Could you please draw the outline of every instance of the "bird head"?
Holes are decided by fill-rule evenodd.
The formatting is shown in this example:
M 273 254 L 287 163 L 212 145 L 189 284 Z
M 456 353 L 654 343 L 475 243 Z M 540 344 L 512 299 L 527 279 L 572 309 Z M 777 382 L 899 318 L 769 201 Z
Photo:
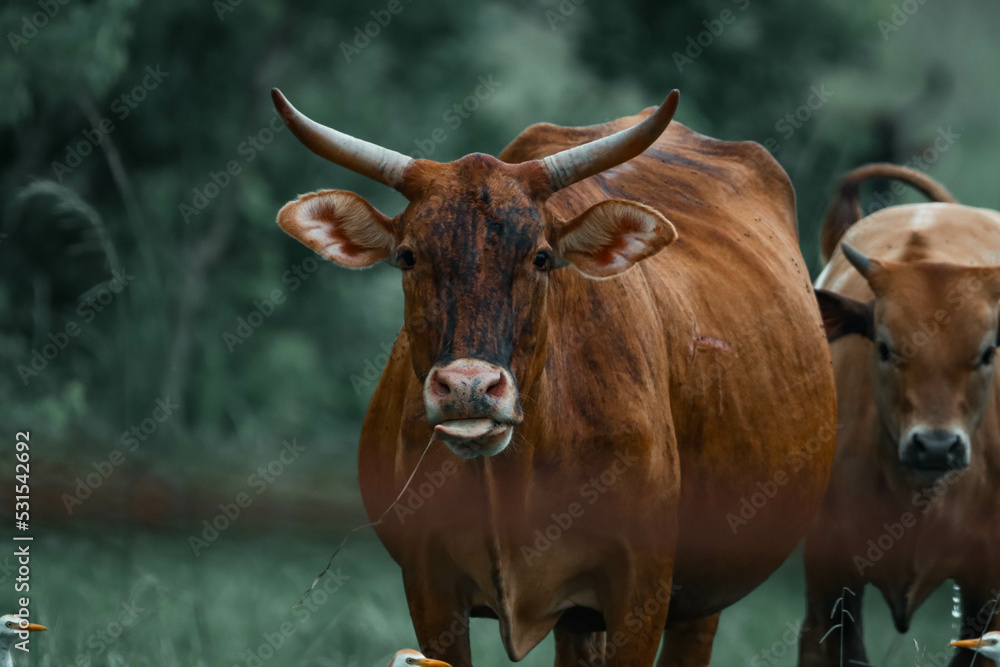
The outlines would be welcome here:
M 19 633 L 24 631 L 31 632 L 48 630 L 43 626 L 28 622 L 26 618 L 16 615 L 9 614 L 0 616 L 0 646 L 5 648 L 9 646 L 13 640 L 20 637 Z
M 33 632 L 34 631 L 46 631 L 47 628 L 38 624 L 30 623 L 23 617 L 16 615 L 9 614 L 0 616 L 0 636 L 7 635 L 16 635 L 16 633 L 23 631 Z
M 432 659 L 427 658 L 417 651 L 410 649 L 404 649 L 397 652 L 390 662 L 388 667 L 410 667 L 414 666 L 421 667 L 451 667 L 448 663 Z
M 992 631 L 985 634 L 980 638 L 976 638 L 963 640 L 958 640 L 951 642 L 951 646 L 969 649 L 977 651 L 985 657 L 996 662 L 1000 663 L 1000 632 L 996 631 Z

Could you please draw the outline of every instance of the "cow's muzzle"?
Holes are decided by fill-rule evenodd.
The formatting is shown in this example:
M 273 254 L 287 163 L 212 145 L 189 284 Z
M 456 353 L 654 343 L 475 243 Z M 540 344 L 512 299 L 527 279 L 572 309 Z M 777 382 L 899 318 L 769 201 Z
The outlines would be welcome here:
M 970 464 L 971 448 L 969 438 L 962 429 L 932 429 L 918 426 L 909 431 L 901 444 L 899 455 L 902 464 L 922 473 L 932 475 L 940 475 L 953 470 L 965 469 Z
M 424 400 L 427 417 L 438 439 L 443 440 L 454 453 L 464 458 L 474 458 L 478 456 L 493 456 L 506 448 L 512 438 L 514 426 L 524 420 L 519 406 L 516 383 L 511 373 L 504 368 L 476 359 L 458 359 L 443 365 L 436 365 L 428 375 L 424 385 Z

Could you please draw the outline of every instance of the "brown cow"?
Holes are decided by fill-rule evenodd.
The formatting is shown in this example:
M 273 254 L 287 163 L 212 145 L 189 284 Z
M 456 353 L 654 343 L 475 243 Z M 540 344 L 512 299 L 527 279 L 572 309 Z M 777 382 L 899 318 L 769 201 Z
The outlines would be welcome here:
M 962 638 L 978 637 L 988 626 L 999 627 L 989 614 L 1000 585 L 1000 539 L 996 530 L 1000 503 L 1000 438 L 994 357 L 997 344 L 1000 282 L 1000 213 L 958 205 L 944 188 L 918 172 L 891 165 L 870 165 L 849 174 L 823 225 L 824 249 L 831 259 L 816 282 L 817 296 L 832 348 L 841 425 L 834 471 L 824 507 L 805 543 L 809 610 L 800 645 L 800 666 L 867 664 L 860 625 L 863 586 L 871 582 L 884 594 L 899 632 L 906 632 L 913 613 L 933 590 L 950 577 L 961 587 L 964 611 Z M 866 178 L 892 178 L 913 185 L 938 202 L 886 208 L 858 222 L 858 188 Z M 838 632 L 821 645 L 819 639 L 841 620 L 845 621 L 842 657 Z M 974 652 L 963 647 L 950 664 L 970 665 Z M 830 615 L 842 594 L 844 614 Z
M 821 502 L 832 462 L 835 427 L 834 385 L 826 343 L 797 241 L 793 191 L 785 173 L 760 145 L 707 139 L 670 121 L 678 99 L 674 92 L 658 110 L 588 128 L 533 125 L 496 157 L 475 153 L 448 164 L 412 159 L 312 123 L 275 91 L 275 103 L 295 135 L 317 154 L 399 189 L 410 202 L 402 213 L 389 219 L 353 193 L 332 190 L 305 195 L 281 209 L 278 222 L 288 233 L 340 264 L 356 268 L 386 260 L 401 268 L 406 320 L 371 402 L 361 435 L 359 462 L 362 496 L 372 520 L 389 510 L 415 467 L 421 502 L 396 505 L 376 529 L 402 571 L 409 609 L 422 651 L 457 666 L 471 664 L 468 616 L 495 617 L 508 657 L 519 661 L 553 629 L 561 666 L 603 659 L 610 665 L 651 665 L 665 631 L 662 665 L 707 665 L 719 612 L 762 582 L 793 550 Z

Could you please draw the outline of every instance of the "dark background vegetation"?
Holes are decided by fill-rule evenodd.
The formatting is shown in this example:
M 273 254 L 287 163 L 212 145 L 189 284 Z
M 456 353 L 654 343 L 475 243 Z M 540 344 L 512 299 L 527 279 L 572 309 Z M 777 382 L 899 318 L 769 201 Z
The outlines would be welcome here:
M 0 8 L 5 43 L 0 48 L 0 436 L 12 444 L 14 430 L 31 429 L 34 529 L 49 535 L 39 543 L 39 607 L 71 629 L 39 640 L 28 664 L 70 664 L 81 650 L 100 664 L 240 664 L 268 629 L 280 623 L 344 529 L 362 519 L 355 473 L 356 440 L 365 407 L 403 316 L 399 277 L 389 266 L 358 273 L 311 263 L 310 253 L 276 228 L 275 213 L 289 198 L 319 188 L 353 189 L 391 216 L 403 207 L 399 194 L 315 157 L 286 132 L 266 135 L 273 113 L 268 90 L 278 85 L 299 108 L 320 122 L 406 153 L 433 146 L 432 159 L 446 161 L 476 150 L 495 154 L 524 127 L 540 120 L 570 125 L 599 123 L 659 103 L 672 87 L 683 94 L 676 119 L 708 136 L 765 143 L 788 172 L 797 191 L 802 250 L 814 274 L 819 269 L 818 224 L 840 173 L 870 160 L 910 161 L 948 132 L 955 140 L 919 167 L 946 183 L 963 203 L 1000 208 L 996 182 L 999 6 L 991 3 L 716 0 L 663 2 L 398 0 L 402 8 L 364 48 L 345 56 L 343 47 L 389 2 L 278 2 L 274 0 L 69 0 L 29 39 L 10 45 L 39 4 L 17 0 Z M 397 574 L 377 545 L 360 538 L 348 605 L 327 605 L 274 664 L 375 664 L 412 640 Z M 747 663 L 796 621 L 803 605 L 799 567 L 794 563 L 755 602 L 783 611 L 769 619 L 745 604 L 726 616 L 716 651 Z M 265 487 L 208 554 L 195 557 L 188 538 L 250 484 L 249 477 L 293 439 L 307 451 Z M 165 599 L 152 622 L 102 650 L 81 646 L 148 575 Z M 73 323 L 80 329 L 37 374 L 24 374 L 36 354 Z M 159 399 L 180 405 L 137 445 L 122 435 L 152 417 Z M 497 82 L 493 92 L 457 124 L 449 109 L 474 94 L 481 78 Z M 947 595 L 917 628 L 950 632 Z M 98 312 L 91 301 L 121 272 L 134 278 Z M 488 665 L 505 662 L 490 628 L 480 654 Z M 67 154 L 89 136 L 102 138 L 78 162 Z M 233 160 L 241 172 L 216 189 L 209 184 Z M 270 312 L 258 328 L 239 328 L 258 309 Z M 0 487 L 9 490 L 13 464 L 4 457 Z M 147 81 L 142 102 L 122 100 Z M 154 86 L 146 68 L 165 73 Z M 93 134 L 104 118 L 114 130 Z

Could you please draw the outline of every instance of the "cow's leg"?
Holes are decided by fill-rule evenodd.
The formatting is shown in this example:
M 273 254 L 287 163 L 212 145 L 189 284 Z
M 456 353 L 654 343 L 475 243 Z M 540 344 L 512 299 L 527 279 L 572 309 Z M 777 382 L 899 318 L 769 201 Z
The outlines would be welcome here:
M 664 634 L 664 644 L 656 667 L 708 667 L 712 651 L 713 640 L 718 626 L 720 614 L 716 614 L 689 621 L 675 622 L 668 621 Z
M 605 633 L 601 632 L 581 633 L 574 633 L 556 629 L 555 633 L 556 649 L 556 656 L 555 663 L 556 667 L 580 667 L 591 666 L 598 667 L 604 664 L 605 638 Z
M 605 606 L 606 635 L 605 664 L 609 667 L 651 667 L 654 663 L 666 622 L 671 592 L 672 568 L 645 568 L 638 566 L 628 585 L 623 582 L 618 586 L 612 580 L 612 589 L 615 593 Z M 657 576 L 656 572 L 667 572 L 661 576 Z
M 805 551 L 805 564 L 807 584 L 807 611 L 799 640 L 799 667 L 837 667 L 841 665 L 868 664 L 863 638 L 861 612 L 864 583 L 857 574 L 844 571 L 841 567 L 831 566 L 831 560 L 811 547 L 808 539 Z M 843 626 L 834 629 L 838 623 Z
M 992 630 L 1000 630 L 1000 618 L 991 612 L 1000 612 L 1000 606 L 996 606 L 996 592 L 992 595 L 988 592 L 967 584 L 961 585 L 963 613 L 960 635 L 960 639 L 972 639 L 981 637 L 985 632 Z M 957 649 L 949 667 L 968 667 L 974 663 L 978 667 L 996 667 L 993 661 L 986 659 L 981 655 L 975 657 L 976 652 L 970 649 Z
M 409 577 L 404 573 L 404 585 L 410 613 L 420 650 L 425 656 L 447 662 L 454 667 L 471 667 L 471 647 L 469 633 L 469 610 L 460 603 L 441 593 L 449 588 L 434 585 L 420 577 Z

